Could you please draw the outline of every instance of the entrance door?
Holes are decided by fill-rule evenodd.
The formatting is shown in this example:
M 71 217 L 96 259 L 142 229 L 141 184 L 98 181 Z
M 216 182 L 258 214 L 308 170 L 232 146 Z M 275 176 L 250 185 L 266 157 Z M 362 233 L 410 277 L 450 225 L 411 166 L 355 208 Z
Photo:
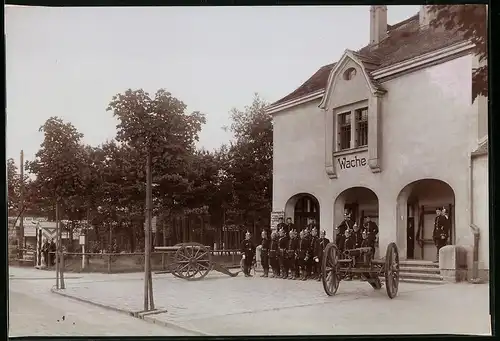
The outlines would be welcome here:
M 316 223 L 319 229 L 319 206 L 317 202 L 312 198 L 308 196 L 304 196 L 298 200 L 295 206 L 294 215 L 294 227 L 299 231 L 303 229 L 307 226 L 309 219 L 315 219 Z
M 415 249 L 415 218 L 413 217 L 408 217 L 407 220 L 407 259 L 414 259 L 415 257 L 414 253 Z

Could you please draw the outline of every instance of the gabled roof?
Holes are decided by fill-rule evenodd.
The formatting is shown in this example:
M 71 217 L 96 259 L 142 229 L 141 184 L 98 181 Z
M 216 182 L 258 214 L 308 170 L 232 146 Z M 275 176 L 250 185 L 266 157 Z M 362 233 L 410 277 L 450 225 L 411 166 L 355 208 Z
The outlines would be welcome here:
M 326 86 L 325 93 L 319 107 L 324 109 L 328 99 L 330 93 L 330 89 L 344 64 L 349 60 L 350 60 L 357 64 L 361 67 L 361 71 L 367 82 L 371 92 L 374 94 L 377 93 L 384 93 L 387 91 L 370 75 L 369 71 L 373 69 L 376 65 L 374 61 L 368 57 L 362 55 L 358 53 L 354 52 L 350 50 L 346 50 L 340 60 L 336 64 L 330 72 L 328 80 Z
M 488 155 L 488 140 L 486 140 L 473 152 L 471 154 L 472 157 L 484 155 Z
M 419 18 L 419 13 L 409 18 L 392 26 L 388 26 L 388 33 L 386 38 L 376 45 L 370 44 L 355 52 L 356 57 L 363 62 L 364 66 L 369 72 L 401 62 L 424 54 L 450 46 L 464 40 L 462 36 L 455 31 L 437 30 L 426 27 L 420 27 Z M 322 67 L 310 78 L 296 90 L 272 104 L 273 106 L 293 100 L 321 90 L 325 89 L 331 71 L 336 63 L 332 63 Z

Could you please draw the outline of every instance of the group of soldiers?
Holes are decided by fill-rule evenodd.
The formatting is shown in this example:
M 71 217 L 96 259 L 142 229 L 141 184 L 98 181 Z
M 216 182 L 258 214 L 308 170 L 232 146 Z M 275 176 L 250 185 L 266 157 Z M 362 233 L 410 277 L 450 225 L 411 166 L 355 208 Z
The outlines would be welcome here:
M 314 220 L 298 233 L 289 217 L 285 224 L 280 217 L 276 232 L 272 231 L 270 239 L 266 230 L 262 230 L 261 255 L 261 262 L 264 272 L 261 277 L 269 277 L 269 270 L 272 270 L 271 278 L 278 278 L 294 280 L 304 280 L 311 279 L 321 281 L 321 266 L 325 248 L 330 242 L 324 229 L 318 237 L 319 230 Z M 340 251 L 362 247 L 370 247 L 375 249 L 375 242 L 379 227 L 367 216 L 362 230 L 351 218 L 352 213 L 346 209 L 342 223 L 336 229 L 336 236 L 335 243 Z M 255 247 L 251 240 L 251 234 L 247 232 L 241 247 L 243 258 L 243 271 L 247 277 L 251 276 L 250 270 L 254 261 Z
M 261 262 L 264 274 L 260 277 L 269 277 L 269 270 L 272 270 L 271 278 L 278 278 L 296 280 L 305 280 L 310 279 L 321 280 L 321 265 L 325 248 L 330 242 L 326 236 L 324 229 L 318 238 L 318 228 L 314 220 L 298 233 L 293 224 L 291 218 L 287 218 L 286 224 L 281 217 L 276 230 L 271 233 L 271 238 L 268 238 L 268 232 L 263 230 L 261 236 Z M 345 210 L 343 222 L 336 228 L 335 244 L 341 253 L 345 250 L 367 247 L 371 247 L 374 255 L 376 240 L 379 230 L 376 223 L 369 216 L 365 217 L 362 228 L 352 219 L 352 214 L 351 210 Z M 433 237 L 437 250 L 437 256 L 439 259 L 439 250 L 448 243 L 451 223 L 445 208 L 437 207 Z M 241 246 L 241 250 L 243 257 L 243 270 L 246 277 L 251 277 L 250 270 L 255 260 L 255 246 L 251 240 L 251 234 L 247 232 Z
M 266 277 L 296 280 L 304 280 L 311 279 L 320 280 L 320 265 L 326 245 L 330 242 L 326 237 L 326 232 L 322 231 L 320 237 L 318 237 L 318 228 L 314 222 L 306 226 L 299 234 L 291 222 L 289 217 L 286 225 L 281 217 L 277 229 L 271 233 L 271 238 L 268 238 L 268 232 L 264 229 L 261 235 L 262 239 L 261 244 L 261 262 L 263 270 L 262 277 Z M 251 236 L 248 231 L 242 244 L 242 248 L 244 271 L 246 277 L 251 277 L 250 271 L 255 253 L 255 249 L 251 240 Z M 273 270 L 270 277 L 269 270 Z
M 345 210 L 344 215 L 344 219 L 340 225 L 336 229 L 336 238 L 335 242 L 338 249 L 341 251 L 363 247 L 371 247 L 374 255 L 375 251 L 376 238 L 379 232 L 377 224 L 373 221 L 369 215 L 364 218 L 363 229 L 356 222 L 352 220 L 352 212 L 348 210 Z

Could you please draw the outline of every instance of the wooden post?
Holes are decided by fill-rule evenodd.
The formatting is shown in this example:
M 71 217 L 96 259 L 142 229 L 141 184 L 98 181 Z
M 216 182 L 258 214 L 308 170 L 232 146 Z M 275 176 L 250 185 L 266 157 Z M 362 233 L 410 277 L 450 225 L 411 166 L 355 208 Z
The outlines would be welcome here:
M 148 150 L 146 169 L 146 176 L 147 180 L 146 189 L 146 213 L 145 236 L 145 269 L 144 302 L 144 310 L 146 311 L 155 309 L 154 308 L 153 291 L 152 287 L 151 264 L 151 241 L 152 219 L 152 174 L 151 170 L 152 166 L 151 154 Z
M 52 257 L 55 257 L 56 273 L 56 288 L 60 290 L 59 273 L 59 252 L 58 254 L 59 246 L 59 238 L 58 240 L 59 233 L 58 206 L 59 206 L 57 200 L 56 201 L 56 208 L 55 206 L 56 212 L 56 236 L 55 240 L 56 244 L 56 250 L 55 255 L 52 255 Z
M 111 257 L 112 257 L 111 253 L 109 253 L 107 259 L 107 271 L 109 275 L 111 272 Z
M 166 223 L 165 219 L 162 223 L 163 239 L 163 246 L 166 246 L 167 241 L 166 234 L 167 229 L 166 227 Z M 165 252 L 162 252 L 162 270 L 165 270 L 166 261 L 165 256 Z
M 25 248 L 24 227 L 24 164 L 24 154 L 22 149 L 20 155 L 20 208 L 19 206 L 20 212 L 20 224 L 18 232 L 18 258 L 23 260 L 23 249 Z
M 65 262 L 65 258 L 64 253 L 65 252 L 61 251 L 61 264 L 60 268 L 61 274 L 60 272 L 61 289 L 65 289 L 64 274 Z

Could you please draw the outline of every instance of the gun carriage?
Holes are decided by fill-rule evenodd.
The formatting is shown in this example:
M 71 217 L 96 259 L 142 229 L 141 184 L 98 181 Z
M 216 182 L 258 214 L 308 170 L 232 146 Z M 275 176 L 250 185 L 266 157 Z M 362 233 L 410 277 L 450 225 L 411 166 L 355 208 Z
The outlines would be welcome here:
M 230 272 L 227 268 L 220 264 L 213 261 L 212 256 L 211 248 L 202 244 L 193 242 L 189 242 L 187 243 L 181 243 L 174 246 L 165 246 L 155 247 L 156 251 L 168 253 L 173 253 L 173 260 L 167 264 L 167 270 L 157 272 L 155 274 L 170 273 L 176 277 L 190 281 L 200 280 L 207 276 L 209 272 L 213 270 L 235 278 L 239 273 L 239 271 L 235 273 Z
M 373 249 L 369 247 L 365 247 L 347 250 L 341 252 L 334 243 L 329 243 L 326 247 L 323 255 L 322 272 L 322 280 L 324 289 L 327 295 L 331 296 L 335 295 L 339 287 L 340 281 L 355 274 L 363 276 L 370 285 L 376 290 L 382 289 L 380 277 L 384 276 L 387 294 L 391 299 L 397 296 L 399 281 L 399 256 L 397 247 L 395 243 L 390 243 L 387 247 L 385 259 L 374 259 Z

